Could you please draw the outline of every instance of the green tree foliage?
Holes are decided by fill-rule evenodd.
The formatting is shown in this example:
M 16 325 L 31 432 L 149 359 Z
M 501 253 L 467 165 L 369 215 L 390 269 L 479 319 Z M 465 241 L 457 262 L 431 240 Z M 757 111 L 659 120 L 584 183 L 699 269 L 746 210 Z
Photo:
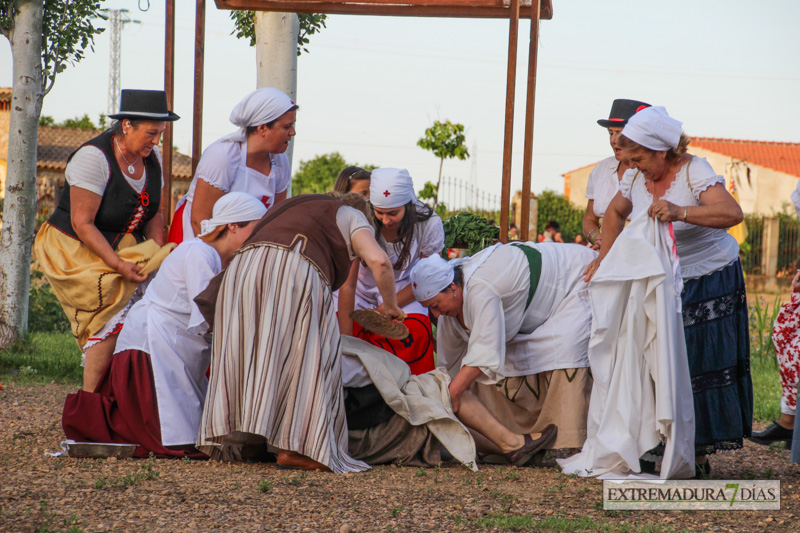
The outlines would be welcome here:
M 57 74 L 64 71 L 68 65 L 77 63 L 82 59 L 87 48 L 93 50 L 94 36 L 103 32 L 104 28 L 95 28 L 92 23 L 92 19 L 97 17 L 100 7 L 100 0 L 44 0 L 44 6 L 42 26 L 42 59 L 43 93 L 47 94 L 53 85 Z M 14 18 L 16 14 L 15 0 L 0 0 L 0 32 L 7 36 L 9 31 L 14 25 Z
M 569 200 L 562 195 L 550 190 L 545 190 L 538 197 L 538 209 L 537 228 L 541 233 L 549 221 L 553 220 L 560 224 L 560 230 L 564 242 L 573 242 L 574 236 L 582 232 L 582 222 L 585 210 L 580 208 L 569 202 Z M 535 236 L 530 236 L 531 240 L 535 240 Z
M 309 37 L 321 31 L 326 25 L 327 14 L 297 14 L 299 20 L 300 28 L 297 41 L 298 42 L 297 55 L 301 55 L 302 52 L 309 53 L 306 45 L 310 42 Z M 230 16 L 234 23 L 234 30 L 230 33 L 240 39 L 247 38 L 250 40 L 250 46 L 255 46 L 255 11 L 232 10 Z
M 67 128 L 89 130 L 104 129 L 106 122 L 106 117 L 103 113 L 99 117 L 99 125 L 96 125 L 90 118 L 86 113 L 82 117 L 78 117 L 67 119 L 57 124 L 53 117 L 45 115 L 42 115 L 39 120 L 39 126 L 46 126 Z
M 443 164 L 445 159 L 454 158 L 461 160 L 466 160 L 470 155 L 465 145 L 464 125 L 457 123 L 453 123 L 448 120 L 441 122 L 437 120 L 433 125 L 425 130 L 425 135 L 416 142 L 418 146 L 433 153 L 440 161 L 439 175 L 435 190 L 436 196 L 434 200 L 434 206 L 438 205 L 438 192 L 440 188 Z
M 348 163 L 338 151 L 327 154 L 319 155 L 309 161 L 301 161 L 298 169 L 295 173 L 292 180 L 292 194 L 322 193 L 332 190 L 337 177 L 342 170 L 349 166 L 359 166 L 367 170 L 372 170 L 377 167 L 373 165 L 360 165 L 356 163 Z

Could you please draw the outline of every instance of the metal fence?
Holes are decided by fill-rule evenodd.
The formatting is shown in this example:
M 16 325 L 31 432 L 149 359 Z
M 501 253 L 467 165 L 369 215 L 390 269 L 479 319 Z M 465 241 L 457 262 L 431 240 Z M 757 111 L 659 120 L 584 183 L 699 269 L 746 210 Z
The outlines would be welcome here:
M 760 274 L 762 262 L 762 242 L 764 217 L 755 215 L 745 215 L 745 222 L 748 232 L 746 243 L 741 246 L 742 254 L 742 266 L 744 271 L 748 274 Z
M 796 268 L 797 261 L 800 259 L 800 220 L 784 215 L 779 217 L 780 222 L 779 237 L 778 260 L 778 272 L 793 272 Z
M 501 202 L 500 195 L 490 193 L 460 179 L 449 177 L 442 177 L 441 189 L 439 196 L 439 202 L 445 204 L 447 211 L 454 214 L 463 211 L 470 212 L 491 220 L 499 221 L 499 217 Z

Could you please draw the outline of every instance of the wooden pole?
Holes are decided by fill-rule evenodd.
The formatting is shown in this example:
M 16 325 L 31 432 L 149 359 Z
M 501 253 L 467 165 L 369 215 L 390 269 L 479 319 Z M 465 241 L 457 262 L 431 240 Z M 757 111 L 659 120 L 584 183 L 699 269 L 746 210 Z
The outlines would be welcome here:
M 192 162 L 192 175 L 194 175 L 202 150 L 202 129 L 204 61 L 204 44 L 206 0 L 197 0 L 196 5 L 195 50 L 194 67 L 195 65 L 194 88 L 193 123 Z
M 530 22 L 530 34 L 527 91 L 523 173 L 521 204 L 521 217 L 520 240 L 529 241 L 530 213 L 530 204 L 534 119 L 535 96 L 539 27 L 540 3 L 536 1 Z
M 510 15 L 509 44 L 508 56 L 504 143 L 501 196 L 500 241 L 504 243 L 508 242 L 509 214 L 511 179 L 511 165 L 513 142 L 514 108 L 516 75 L 517 49 L 520 5 L 518 0 L 512 0 Z
M 166 0 L 165 33 L 164 89 L 166 93 L 168 109 L 174 110 L 174 55 L 175 35 L 174 0 Z M 163 148 L 162 159 L 165 187 L 167 194 L 166 202 L 162 202 L 162 208 L 168 212 L 162 214 L 167 225 L 171 224 L 173 211 L 172 196 L 173 128 L 173 122 L 168 122 L 163 137 Z

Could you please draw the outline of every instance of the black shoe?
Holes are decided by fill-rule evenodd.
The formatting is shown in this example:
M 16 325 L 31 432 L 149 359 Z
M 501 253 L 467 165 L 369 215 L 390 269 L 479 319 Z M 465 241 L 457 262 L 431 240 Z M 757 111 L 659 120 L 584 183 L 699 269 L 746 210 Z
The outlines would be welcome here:
M 712 469 L 710 463 L 707 459 L 705 463 L 695 463 L 695 474 L 694 479 L 709 479 L 711 474 Z
M 790 442 L 793 437 L 793 430 L 782 427 L 777 422 L 773 422 L 769 427 L 762 431 L 753 432 L 752 436 L 749 439 L 757 444 L 768 445 L 772 443 L 781 441 Z
M 649 474 L 656 474 L 656 465 L 655 461 L 651 461 L 639 459 L 639 463 L 640 469 L 640 473 Z

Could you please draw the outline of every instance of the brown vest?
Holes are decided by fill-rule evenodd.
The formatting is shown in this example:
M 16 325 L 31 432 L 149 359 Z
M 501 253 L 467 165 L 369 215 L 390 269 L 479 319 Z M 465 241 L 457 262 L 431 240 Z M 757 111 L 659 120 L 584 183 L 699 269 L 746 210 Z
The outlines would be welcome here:
M 251 236 L 243 245 L 237 253 L 252 247 L 270 243 L 292 250 L 300 241 L 302 245 L 300 252 L 317 270 L 325 283 L 335 291 L 346 281 L 352 262 L 349 255 L 346 243 L 336 223 L 336 213 L 345 203 L 325 195 L 309 194 L 294 197 L 284 201 L 271 209 L 256 225 Z M 213 278 L 206 289 L 194 299 L 209 324 L 213 324 L 213 317 L 217 296 L 225 270 Z

